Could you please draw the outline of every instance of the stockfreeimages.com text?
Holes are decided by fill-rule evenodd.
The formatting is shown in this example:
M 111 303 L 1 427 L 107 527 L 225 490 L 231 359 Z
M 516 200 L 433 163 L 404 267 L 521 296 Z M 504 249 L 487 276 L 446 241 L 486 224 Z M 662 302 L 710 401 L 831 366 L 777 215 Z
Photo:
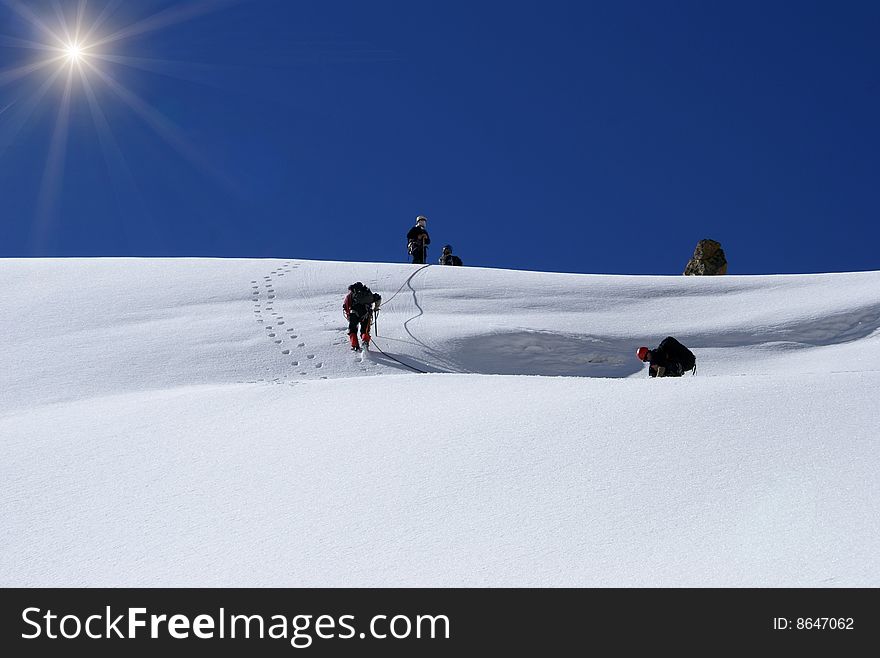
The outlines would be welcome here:
M 444 615 L 374 615 L 363 630 L 358 630 L 355 615 L 273 615 L 268 617 L 261 615 L 232 614 L 221 608 L 214 614 L 185 615 L 149 614 L 146 608 L 132 607 L 117 615 L 107 606 L 102 614 L 93 614 L 83 618 L 73 614 L 60 615 L 50 610 L 30 607 L 23 610 L 22 619 L 27 629 L 20 635 L 24 639 L 75 639 L 83 636 L 92 639 L 157 639 L 161 638 L 186 639 L 193 637 L 199 639 L 265 639 L 288 640 L 293 648 L 309 648 L 315 639 L 446 639 L 450 639 L 450 619 Z

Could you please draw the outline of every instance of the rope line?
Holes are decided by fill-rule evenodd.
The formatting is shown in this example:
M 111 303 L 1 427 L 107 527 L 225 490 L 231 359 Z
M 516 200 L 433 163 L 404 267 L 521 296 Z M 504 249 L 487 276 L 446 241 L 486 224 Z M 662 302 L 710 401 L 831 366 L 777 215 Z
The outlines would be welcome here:
M 375 337 L 373 337 L 370 343 L 373 346 L 383 355 L 387 358 L 398 363 L 399 364 L 416 372 L 422 374 L 428 374 L 428 372 L 417 368 L 401 361 L 395 357 L 384 352 L 375 341 Z
M 421 267 L 412 273 L 392 296 L 386 300 L 382 300 L 382 307 L 391 302 L 411 281 L 418 273 L 427 268 L 431 266 L 431 264 L 426 264 Z
M 432 265 L 428 263 L 414 271 L 403 283 L 393 295 L 386 300 L 383 300 L 379 310 L 380 313 L 403 289 L 409 285 L 412 291 L 411 280 L 419 273 Z M 372 336 L 371 345 L 374 345 L 379 352 L 387 358 L 415 372 L 422 374 L 428 374 L 428 372 L 420 369 L 408 364 L 385 352 L 381 348 L 375 341 L 376 337 Z

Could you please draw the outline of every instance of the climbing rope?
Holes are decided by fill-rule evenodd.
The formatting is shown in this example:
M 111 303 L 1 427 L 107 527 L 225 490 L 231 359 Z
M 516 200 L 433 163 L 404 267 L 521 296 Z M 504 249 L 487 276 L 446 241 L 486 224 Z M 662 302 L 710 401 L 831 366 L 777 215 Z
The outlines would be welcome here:
M 375 337 L 373 337 L 370 344 L 376 348 L 379 352 L 387 358 L 415 372 L 422 374 L 428 374 L 428 372 L 420 369 L 401 361 L 395 357 L 384 352 L 375 341 Z
M 431 265 L 430 263 L 424 265 L 412 273 L 404 282 L 393 295 L 386 300 L 383 300 L 381 305 L 380 310 L 385 308 L 387 304 L 391 302 L 411 281 L 417 274 Z M 404 362 L 389 354 L 383 351 L 379 345 L 375 343 L 375 335 L 370 345 L 374 345 L 379 352 L 387 358 L 415 372 L 422 374 L 428 374 L 427 371 L 422 370 Z
M 421 267 L 415 271 L 411 274 L 391 297 L 386 300 L 382 300 L 382 307 L 391 302 L 410 282 L 418 273 L 427 268 L 431 266 L 431 264 L 426 264 Z

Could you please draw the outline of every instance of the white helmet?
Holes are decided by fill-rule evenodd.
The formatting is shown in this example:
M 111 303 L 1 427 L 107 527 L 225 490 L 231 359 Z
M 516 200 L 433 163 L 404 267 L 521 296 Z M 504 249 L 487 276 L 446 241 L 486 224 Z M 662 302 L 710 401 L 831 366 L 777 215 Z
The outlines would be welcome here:
M 416 219 L 416 224 L 418 224 L 420 222 L 427 222 L 427 218 L 425 216 L 419 215 Z

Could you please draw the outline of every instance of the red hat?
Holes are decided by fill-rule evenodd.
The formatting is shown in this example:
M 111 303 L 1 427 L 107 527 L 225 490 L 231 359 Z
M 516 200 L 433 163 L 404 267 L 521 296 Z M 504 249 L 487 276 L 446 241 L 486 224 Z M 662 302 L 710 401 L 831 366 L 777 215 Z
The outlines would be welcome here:
M 646 361 L 648 354 L 650 350 L 647 347 L 643 346 L 638 348 L 636 354 L 640 361 Z

